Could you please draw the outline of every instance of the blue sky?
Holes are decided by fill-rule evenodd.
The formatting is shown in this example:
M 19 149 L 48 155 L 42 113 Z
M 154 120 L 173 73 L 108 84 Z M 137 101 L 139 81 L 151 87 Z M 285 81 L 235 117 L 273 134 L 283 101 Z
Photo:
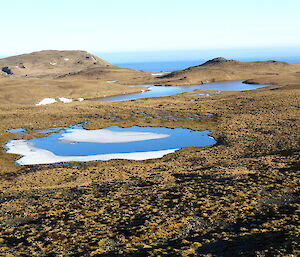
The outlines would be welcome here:
M 300 46 L 300 21 L 299 16 L 300 4 L 299 0 L 209 0 L 68 0 L 11 0 L 3 1 L 0 13 L 1 32 L 0 47 L 0 55 L 16 54 L 47 49 L 71 50 L 78 49 L 102 53 L 137 51 L 179 50 L 233 48 L 255 48 Z

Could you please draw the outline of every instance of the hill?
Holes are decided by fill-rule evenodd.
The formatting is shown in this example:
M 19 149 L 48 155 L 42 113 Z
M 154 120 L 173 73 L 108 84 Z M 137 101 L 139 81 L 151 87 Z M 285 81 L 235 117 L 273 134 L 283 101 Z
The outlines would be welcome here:
M 185 85 L 192 84 L 205 83 L 215 81 L 254 79 L 260 81 L 268 82 L 272 78 L 273 81 L 277 79 L 284 80 L 285 77 L 289 77 L 289 79 L 298 80 L 300 69 L 300 64 L 296 63 L 288 63 L 276 61 L 241 62 L 234 60 L 228 60 L 222 57 L 218 57 L 199 65 L 190 67 L 186 69 L 175 71 L 160 77 L 160 82 L 157 84 L 164 84 L 166 83 L 171 85 L 178 84 Z
M 108 67 L 112 65 L 109 62 L 105 61 L 100 58 L 89 53 L 85 51 L 69 51 L 47 50 L 43 50 L 45 51 L 33 52 L 28 54 L 24 54 L 0 59 L 0 73 L 2 76 L 25 77 L 55 77 L 72 72 L 76 72 L 93 67 Z
M 300 65 L 272 61 L 246 63 L 218 58 L 200 65 L 172 73 L 162 77 L 135 71 L 112 66 L 89 68 L 70 72 L 55 78 L 15 78 L 13 74 L 0 79 L 0 171 L 1 176 L 0 191 L 0 256 L 178 256 L 297 256 L 299 236 L 299 202 L 300 116 Z M 128 128 L 133 126 L 150 127 L 186 128 L 196 131 L 209 129 L 217 144 L 206 147 L 187 147 L 162 158 L 144 161 L 116 160 L 81 163 L 74 162 L 51 165 L 37 165 L 19 166 L 14 163 L 20 157 L 5 151 L 5 146 L 11 139 L 22 140 L 48 136 L 56 131 L 48 128 L 58 128 L 57 132 L 69 133 L 59 129 L 77 124 L 90 131 L 115 125 Z M 267 80 L 272 86 L 242 92 L 234 91 L 209 92 L 199 89 L 193 93 L 189 93 L 120 102 L 92 101 L 99 97 L 140 92 L 142 88 L 125 86 L 129 72 L 133 73 L 131 82 L 139 80 L 146 85 L 152 80 L 172 85 L 178 85 L 207 80 L 254 79 L 259 81 Z M 54 98 L 58 101 L 53 104 L 36 106 L 44 98 Z M 66 104 L 59 99 L 63 97 L 75 100 Z

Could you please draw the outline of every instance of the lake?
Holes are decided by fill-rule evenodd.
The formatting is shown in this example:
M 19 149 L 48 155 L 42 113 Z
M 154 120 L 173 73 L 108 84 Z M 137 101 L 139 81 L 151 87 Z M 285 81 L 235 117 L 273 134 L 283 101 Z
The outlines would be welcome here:
M 190 86 L 165 86 L 143 85 L 137 85 L 137 87 L 143 86 L 147 87 L 149 91 L 145 91 L 137 93 L 107 97 L 96 99 L 99 101 L 108 101 L 115 102 L 132 100 L 144 98 L 169 96 L 182 93 L 189 92 L 193 91 L 197 89 L 209 90 L 222 91 L 238 91 L 251 90 L 267 86 L 269 85 L 265 85 L 247 84 L 243 83 L 243 80 L 239 80 L 237 81 L 233 81 L 213 82 L 205 84 L 194 85 Z
M 60 130 L 47 136 L 34 138 L 30 140 L 10 140 L 5 146 L 7 153 L 17 154 L 23 156 L 15 163 L 23 165 L 46 164 L 64 162 L 82 162 L 98 160 L 105 161 L 115 159 L 145 160 L 147 159 L 160 158 L 167 154 L 172 153 L 184 147 L 194 146 L 201 147 L 216 144 L 215 139 L 210 136 L 211 131 L 207 130 L 203 131 L 198 131 L 182 128 L 173 129 L 162 127 L 143 127 L 135 126 L 127 128 L 123 128 L 118 126 L 113 126 L 103 129 L 91 130 L 87 130 L 79 126 L 70 126 L 72 127 L 60 129 Z

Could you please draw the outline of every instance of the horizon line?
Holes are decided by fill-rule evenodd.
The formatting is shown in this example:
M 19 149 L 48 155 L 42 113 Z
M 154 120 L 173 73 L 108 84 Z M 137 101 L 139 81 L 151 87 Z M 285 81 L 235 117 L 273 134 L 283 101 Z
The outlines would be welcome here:
M 299 48 L 300 50 L 300 45 L 288 45 L 286 46 L 251 46 L 245 47 L 247 46 L 239 47 L 211 47 L 193 48 L 187 49 L 189 48 L 167 49 L 147 49 L 143 50 L 139 49 L 135 50 L 129 49 L 131 50 L 104 50 L 106 51 L 98 50 L 90 50 L 82 48 L 83 49 L 51 49 L 53 48 L 47 49 L 41 49 L 25 51 L 21 52 L 22 51 L 6 52 L 0 52 L 0 56 L 11 56 L 31 53 L 35 52 L 46 51 L 85 51 L 93 53 L 107 54 L 134 53 L 141 53 L 164 52 L 188 52 L 199 51 L 228 50 L 254 50 L 258 49 L 262 50 L 271 49 L 269 50 L 276 49 L 295 49 Z

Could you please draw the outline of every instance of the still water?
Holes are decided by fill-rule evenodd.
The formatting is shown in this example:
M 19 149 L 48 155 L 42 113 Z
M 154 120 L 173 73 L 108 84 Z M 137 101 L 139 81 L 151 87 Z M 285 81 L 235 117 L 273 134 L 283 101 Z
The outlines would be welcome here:
M 143 86 L 147 87 L 150 91 L 141 92 L 132 94 L 112 96 L 112 97 L 99 98 L 98 101 L 109 101 L 113 102 L 133 100 L 137 99 L 153 97 L 158 97 L 169 96 L 182 93 L 189 92 L 193 91 L 197 89 L 209 90 L 222 91 L 239 91 L 250 90 L 260 88 L 268 85 L 263 85 L 247 84 L 243 83 L 242 79 L 237 81 L 213 82 L 205 84 L 196 85 L 188 86 L 165 86 L 143 85 L 138 85 L 138 87 Z
M 69 128 L 64 128 L 57 132 L 44 137 L 40 137 L 29 140 L 10 140 L 6 145 L 7 152 L 22 155 L 22 157 L 16 162 L 21 165 L 54 163 L 63 162 L 82 161 L 122 159 L 142 160 L 156 158 L 160 158 L 165 155 L 176 151 L 184 147 L 194 146 L 201 147 L 214 144 L 217 142 L 208 134 L 212 131 L 207 130 L 203 131 L 197 131 L 181 128 L 172 129 L 163 127 L 143 127 L 135 126 L 127 128 L 123 128 L 118 126 L 112 126 L 105 129 L 91 130 L 86 130 L 79 126 L 74 126 Z

